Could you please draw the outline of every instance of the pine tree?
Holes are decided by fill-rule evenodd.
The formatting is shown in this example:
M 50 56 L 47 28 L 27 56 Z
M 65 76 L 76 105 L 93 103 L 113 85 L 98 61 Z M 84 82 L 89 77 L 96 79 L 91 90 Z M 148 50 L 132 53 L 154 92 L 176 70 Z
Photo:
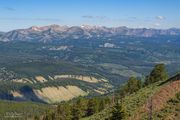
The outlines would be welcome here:
M 43 116 L 42 120 L 55 120 L 55 113 L 51 111 L 47 111 L 45 115 Z
M 97 101 L 95 98 L 90 99 L 88 100 L 87 109 L 87 114 L 85 115 L 89 116 L 92 115 L 97 112 L 98 108 Z
M 59 120 L 71 120 L 72 116 L 71 117 L 71 112 L 70 105 L 67 103 L 63 104 L 58 105 L 57 109 L 57 113 L 56 118 Z
M 83 115 L 83 111 L 82 111 L 80 106 L 76 105 L 73 105 L 72 110 L 72 120 L 79 120 Z
M 130 94 L 131 94 L 137 91 L 141 88 L 141 81 L 136 79 L 135 77 L 130 77 L 130 78 L 127 83 L 128 91 Z
M 35 115 L 34 120 L 40 120 L 40 119 L 37 115 L 36 117 Z
M 110 120 L 121 120 L 125 119 L 125 112 L 121 104 L 117 101 L 115 105 L 113 106 L 112 113 L 112 117 L 111 115 Z
M 99 107 L 98 111 L 102 111 L 105 107 L 105 100 L 103 99 L 101 99 L 99 103 L 99 105 L 98 109 Z
M 166 71 L 165 66 L 164 64 L 157 64 L 151 72 L 149 76 L 147 76 L 145 84 L 147 85 L 158 81 L 162 81 L 168 79 L 168 75 Z
M 87 107 L 87 103 L 88 101 L 87 100 L 83 98 L 79 98 L 76 103 L 81 112 L 81 117 L 84 117 L 86 114 Z
M 123 86 L 122 85 L 118 91 L 118 94 L 122 97 L 123 97 L 128 94 L 131 94 L 137 91 L 142 87 L 142 83 L 140 79 L 139 81 L 138 79 L 134 77 L 130 77 L 128 81 L 126 82 L 128 83 Z

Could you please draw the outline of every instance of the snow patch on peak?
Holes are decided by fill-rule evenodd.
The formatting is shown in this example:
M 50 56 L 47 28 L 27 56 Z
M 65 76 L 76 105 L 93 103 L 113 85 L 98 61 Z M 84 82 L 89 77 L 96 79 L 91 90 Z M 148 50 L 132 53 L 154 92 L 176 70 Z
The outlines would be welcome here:
M 33 26 L 29 28 L 34 31 L 39 31 L 41 29 L 37 26 Z

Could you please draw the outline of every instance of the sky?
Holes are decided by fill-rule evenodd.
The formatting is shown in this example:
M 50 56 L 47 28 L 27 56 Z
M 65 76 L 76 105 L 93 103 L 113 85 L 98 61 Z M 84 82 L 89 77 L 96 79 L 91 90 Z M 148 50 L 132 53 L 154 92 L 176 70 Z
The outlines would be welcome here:
M 180 28 L 180 0 L 0 0 L 0 31 L 9 31 L 15 29 L 27 28 L 33 26 L 44 26 L 54 24 L 72 26 L 88 25 L 99 26 L 114 27 L 125 26 L 133 28 L 149 28 L 166 29 L 174 27 Z

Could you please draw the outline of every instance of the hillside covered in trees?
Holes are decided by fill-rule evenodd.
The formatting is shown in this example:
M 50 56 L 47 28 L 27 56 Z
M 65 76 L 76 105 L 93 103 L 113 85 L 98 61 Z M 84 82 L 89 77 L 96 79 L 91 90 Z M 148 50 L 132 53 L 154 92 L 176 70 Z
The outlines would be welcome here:
M 178 112 L 178 108 L 175 106 L 180 104 L 179 101 L 180 87 L 180 74 L 178 74 L 173 77 L 168 79 L 168 75 L 164 64 L 157 64 L 147 77 L 146 77 L 144 81 L 138 79 L 134 77 L 130 77 L 126 84 L 122 86 L 112 94 L 108 96 L 104 97 L 87 99 L 79 99 L 78 101 L 68 104 L 67 103 L 59 105 L 56 112 L 51 113 L 47 113 L 42 119 L 49 120 L 57 119 L 62 120 L 67 120 L 69 119 L 76 120 L 80 119 L 87 120 L 118 120 L 133 119 L 138 120 L 143 119 L 141 120 L 148 119 L 168 119 L 166 118 L 173 119 L 178 119 L 179 117 Z M 66 109 L 68 111 L 62 111 Z M 66 119 L 66 115 L 68 118 Z
M 178 110 L 179 100 L 180 100 L 179 96 L 180 88 L 180 74 L 175 75 L 175 76 L 168 79 L 168 75 L 166 70 L 164 64 L 157 64 L 150 73 L 145 79 L 141 79 L 134 77 L 130 77 L 128 81 L 123 85 L 122 85 L 116 90 L 110 94 L 97 97 L 85 98 L 87 97 L 80 97 L 67 102 L 63 102 L 58 104 L 51 105 L 31 103 L 12 103 L 3 104 L 7 101 L 1 101 L 0 107 L 6 107 L 10 104 L 11 107 L 5 109 L 1 109 L 0 113 L 3 119 L 5 118 L 7 119 L 13 113 L 17 118 L 22 119 L 29 118 L 37 120 L 80 120 L 78 119 L 87 120 L 124 120 L 128 119 L 143 120 L 150 119 L 150 118 L 159 120 L 168 118 L 173 120 L 179 118 Z M 28 113 L 24 112 L 28 110 Z

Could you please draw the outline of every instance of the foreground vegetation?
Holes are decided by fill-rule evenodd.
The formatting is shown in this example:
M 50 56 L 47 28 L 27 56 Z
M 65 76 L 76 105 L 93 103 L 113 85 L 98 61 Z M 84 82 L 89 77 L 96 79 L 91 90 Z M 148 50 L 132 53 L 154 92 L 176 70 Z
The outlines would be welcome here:
M 180 118 L 180 113 L 179 115 L 180 107 L 180 92 L 178 93 L 177 93 L 175 97 L 167 101 L 167 105 L 162 109 L 160 111 L 153 114 L 154 118 L 154 119 L 159 120 L 166 119 L 170 119 L 179 120 Z
M 172 78 L 167 80 L 166 77 L 167 75 L 163 65 L 161 63 L 160 65 L 156 65 L 155 67 L 147 78 L 142 87 L 142 88 L 137 89 L 139 84 L 136 85 L 136 87 L 131 87 L 133 86 L 132 81 L 134 79 L 134 85 L 137 83 L 135 79 L 131 77 L 130 79 L 127 83 L 127 84 L 122 87 L 117 91 L 116 96 L 118 96 L 116 100 L 116 104 L 112 105 L 112 107 L 107 108 L 100 112 L 89 117 L 82 119 L 85 120 L 103 120 L 107 119 L 114 120 L 123 119 L 121 120 L 128 119 L 133 119 L 144 120 L 149 119 L 149 111 L 151 111 L 150 105 L 151 101 L 151 100 L 155 99 L 155 101 L 160 101 L 155 98 L 159 99 L 156 96 L 163 96 L 160 94 L 167 95 L 172 93 L 163 93 L 169 90 L 167 89 L 175 89 L 171 91 L 177 93 L 175 100 L 173 99 L 168 100 L 164 107 L 159 111 L 159 110 L 155 110 L 152 113 L 151 117 L 156 120 L 167 118 L 168 115 L 174 115 L 174 118 L 180 117 L 177 114 L 178 110 L 177 106 L 174 105 L 179 105 L 178 97 L 179 95 L 178 91 L 180 91 L 177 87 L 178 87 L 179 83 L 179 78 L 180 80 L 179 74 Z M 149 77 L 156 78 L 151 75 L 157 76 L 159 73 L 159 78 L 158 76 L 156 80 L 154 79 L 149 79 Z M 178 82 L 173 84 L 177 86 L 174 88 L 171 82 L 175 80 L 176 81 Z M 162 103 L 155 103 L 158 107 L 158 104 L 164 104 Z M 122 103 L 117 107 L 118 102 Z M 160 70 L 159 67 L 164 68 Z M 154 71 L 157 71 L 158 69 L 159 71 L 154 73 Z M 147 86 L 147 82 L 148 80 L 149 84 Z M 162 88 L 163 89 L 165 90 L 161 92 Z M 158 79 L 161 77 L 163 79 Z M 152 96 L 155 96 L 155 97 L 152 98 Z M 131 83 L 131 84 L 128 83 L 132 82 Z M 164 102 L 162 101 L 161 101 L 159 102 Z M 168 87 L 170 86 L 171 88 Z M 131 91 L 133 90 L 134 92 Z

